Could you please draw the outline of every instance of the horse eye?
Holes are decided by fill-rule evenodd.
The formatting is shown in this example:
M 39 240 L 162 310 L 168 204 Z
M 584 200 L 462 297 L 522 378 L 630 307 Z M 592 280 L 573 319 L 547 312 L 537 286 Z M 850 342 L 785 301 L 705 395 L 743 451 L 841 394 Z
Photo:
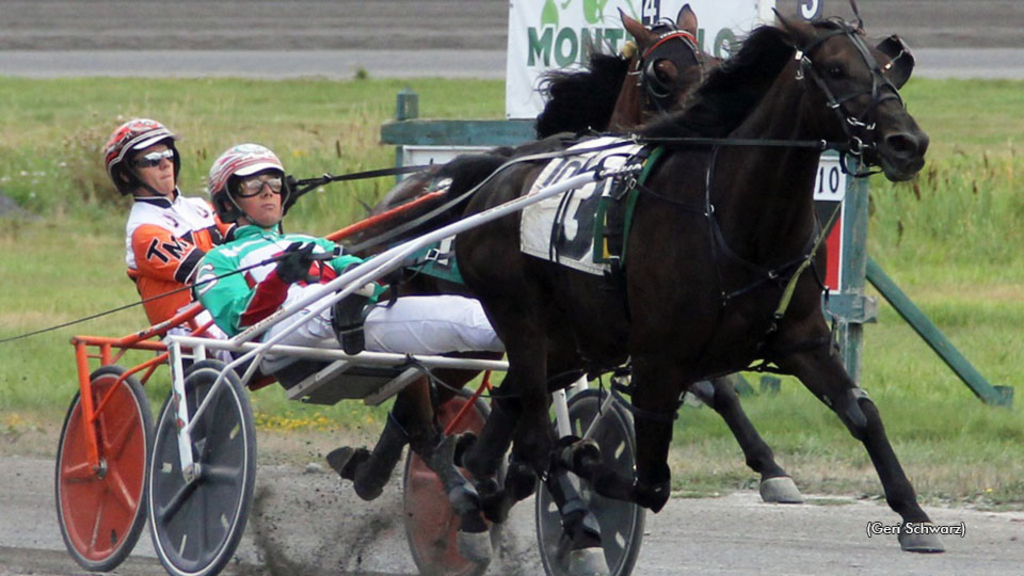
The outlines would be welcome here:
M 833 66 L 828 68 L 827 73 L 831 79 L 842 79 L 845 75 L 844 71 L 842 67 L 837 65 L 838 66 Z
M 654 65 L 653 71 L 658 81 L 666 85 L 674 82 L 677 75 L 677 69 L 672 63 L 666 60 L 661 60 Z

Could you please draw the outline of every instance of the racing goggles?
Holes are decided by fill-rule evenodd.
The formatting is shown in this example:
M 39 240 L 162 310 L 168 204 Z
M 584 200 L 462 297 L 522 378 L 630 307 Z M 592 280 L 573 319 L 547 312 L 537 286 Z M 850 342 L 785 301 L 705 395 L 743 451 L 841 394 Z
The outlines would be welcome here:
M 236 196 L 246 198 L 258 195 L 262 190 L 265 184 L 274 194 L 282 194 L 283 184 L 283 179 L 281 176 L 261 175 L 250 176 L 239 181 Z
M 149 153 L 137 158 L 133 161 L 134 165 L 140 168 L 148 168 L 158 166 L 162 160 L 166 160 L 173 161 L 175 151 L 169 148 L 162 151 Z

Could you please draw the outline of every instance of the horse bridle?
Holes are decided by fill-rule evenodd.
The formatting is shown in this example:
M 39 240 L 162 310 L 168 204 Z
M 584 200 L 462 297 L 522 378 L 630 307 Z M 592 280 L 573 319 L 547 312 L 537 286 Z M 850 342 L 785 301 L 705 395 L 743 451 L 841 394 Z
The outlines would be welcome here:
M 680 40 L 693 55 L 703 75 L 705 64 L 703 56 L 695 37 L 688 32 L 678 29 L 674 23 L 666 21 L 653 27 L 652 31 L 663 28 L 668 30 L 660 34 L 656 42 L 648 48 L 637 58 L 634 70 L 628 74 L 637 76 L 637 85 L 644 89 L 647 108 L 656 110 L 660 113 L 665 114 L 673 107 L 675 95 L 672 91 L 670 86 L 666 86 L 658 77 L 655 71 L 655 66 L 661 59 L 673 60 L 668 57 L 672 46 L 668 42 L 674 40 Z
M 825 21 L 833 28 L 805 46 L 796 47 L 795 58 L 800 64 L 797 73 L 797 80 L 801 81 L 806 77 L 810 77 L 823 93 L 826 98 L 828 107 L 834 110 L 849 141 L 848 153 L 854 156 L 862 156 L 865 151 L 874 149 L 876 145 L 875 137 L 876 122 L 869 120 L 876 108 L 885 101 L 894 99 L 904 106 L 897 87 L 884 74 L 883 70 L 864 41 L 862 31 L 849 25 L 840 19 L 836 18 Z M 828 39 L 840 35 L 846 35 L 857 49 L 872 74 L 872 85 L 870 90 L 856 91 L 837 97 L 829 87 L 827 83 L 815 69 L 810 54 Z M 846 103 L 865 94 L 870 94 L 872 100 L 858 116 L 853 114 L 846 108 Z

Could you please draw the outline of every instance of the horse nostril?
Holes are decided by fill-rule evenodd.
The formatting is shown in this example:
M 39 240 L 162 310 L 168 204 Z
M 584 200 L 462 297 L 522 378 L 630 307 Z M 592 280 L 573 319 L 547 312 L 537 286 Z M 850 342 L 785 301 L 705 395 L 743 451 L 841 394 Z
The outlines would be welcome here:
M 884 138 L 884 142 L 887 148 L 897 155 L 902 156 L 913 156 L 924 152 L 920 150 L 921 146 L 921 142 L 914 135 L 907 133 L 890 134 Z

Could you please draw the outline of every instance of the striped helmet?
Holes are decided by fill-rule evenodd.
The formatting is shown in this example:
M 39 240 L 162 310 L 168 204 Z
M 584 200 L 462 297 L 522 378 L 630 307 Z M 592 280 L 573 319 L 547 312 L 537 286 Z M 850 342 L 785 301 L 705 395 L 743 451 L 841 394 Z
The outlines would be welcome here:
M 141 183 L 137 176 L 131 168 L 130 162 L 133 152 L 144 149 L 159 143 L 165 143 L 174 153 L 173 159 L 175 180 L 176 183 L 181 164 L 180 155 L 175 146 L 176 135 L 158 121 L 144 118 L 136 118 L 122 124 L 112 133 L 104 147 L 105 164 L 107 172 L 115 186 L 122 195 L 128 194 L 138 187 Z M 124 174 L 127 179 L 120 177 Z
M 239 207 L 231 196 L 232 178 L 252 175 L 267 170 L 278 170 L 284 176 L 284 167 L 280 160 L 270 149 L 258 144 L 247 143 L 233 146 L 220 155 L 214 162 L 209 173 L 208 190 L 214 207 L 223 222 L 234 222 L 243 215 Z M 288 206 L 290 191 L 286 183 L 281 195 L 283 206 Z

